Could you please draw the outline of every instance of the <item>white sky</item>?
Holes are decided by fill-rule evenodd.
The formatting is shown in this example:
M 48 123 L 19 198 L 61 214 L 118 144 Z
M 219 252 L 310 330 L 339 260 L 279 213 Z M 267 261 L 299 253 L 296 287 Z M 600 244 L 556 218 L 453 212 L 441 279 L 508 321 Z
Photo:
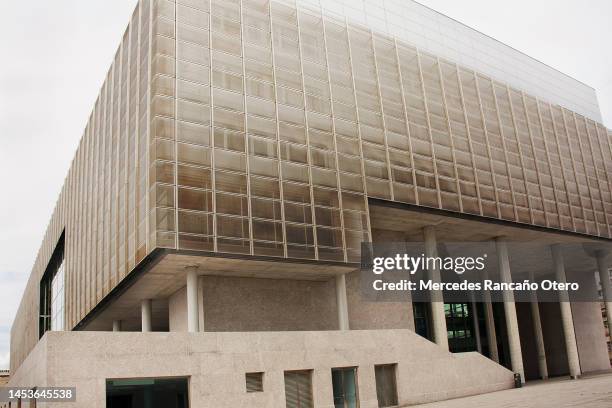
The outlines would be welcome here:
M 0 183 L 3 187 L 0 212 L 0 368 L 8 368 L 9 331 L 25 285 L 58 195 L 85 125 L 135 4 L 136 0 L 64 0 L 36 2 L 0 1 L 0 15 L 4 16 L 0 29 L 2 60 L 0 64 Z M 522 0 L 502 1 L 480 0 L 421 0 L 420 2 L 522 51 L 597 89 L 605 125 L 612 128 L 612 51 L 609 44 L 612 37 L 612 2 L 605 0 Z

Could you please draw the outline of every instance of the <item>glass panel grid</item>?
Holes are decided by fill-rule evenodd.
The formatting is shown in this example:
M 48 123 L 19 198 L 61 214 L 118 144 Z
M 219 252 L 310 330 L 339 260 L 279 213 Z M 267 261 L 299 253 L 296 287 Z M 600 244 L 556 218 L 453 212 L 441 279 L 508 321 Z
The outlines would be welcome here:
M 208 12 L 161 17 L 165 34 L 174 40 L 174 46 L 160 46 L 154 59 L 174 56 L 176 69 L 181 63 L 184 80 L 165 67 L 151 105 L 157 119 L 168 117 L 175 125 L 159 123 L 160 137 L 175 140 L 175 203 L 155 201 L 175 210 L 203 211 L 212 215 L 212 229 L 204 235 L 216 244 L 216 239 L 243 241 L 238 246 L 224 245 L 225 249 L 254 254 L 268 243 L 276 245 L 275 254 L 288 256 L 289 251 L 303 245 L 305 258 L 347 260 L 355 243 L 347 236 L 369 236 L 367 196 L 551 227 L 608 235 L 607 213 L 598 191 L 605 186 L 595 170 L 595 162 L 583 156 L 594 154 L 591 140 L 597 133 L 595 127 L 577 126 L 575 116 L 563 110 L 556 116 L 552 106 L 484 76 L 414 48 L 394 38 L 326 14 L 320 9 L 276 1 L 260 3 L 234 1 L 222 6 L 215 3 Z M 157 217 L 166 245 L 176 248 L 183 223 L 168 224 L 167 217 Z M 569 158 L 558 144 L 577 138 Z M 164 183 L 174 184 L 158 175 L 156 186 L 164 198 Z M 195 28 L 185 42 L 172 33 Z M 183 198 L 190 194 L 201 195 L 195 207 Z M 174 85 L 163 85 L 162 77 L 174 76 Z M 568 182 L 567 158 L 576 180 Z M 348 225 L 348 217 L 366 220 Z M 350 211 L 364 212 L 365 217 L 354 217 Z M 158 158 L 168 160 L 166 147 Z M 197 44 L 200 48 L 189 48 L 182 43 Z M 205 195 L 210 194 L 211 202 L 204 205 Z M 330 225 L 330 210 L 334 215 L 334 225 Z M 187 192 L 186 187 L 205 190 Z

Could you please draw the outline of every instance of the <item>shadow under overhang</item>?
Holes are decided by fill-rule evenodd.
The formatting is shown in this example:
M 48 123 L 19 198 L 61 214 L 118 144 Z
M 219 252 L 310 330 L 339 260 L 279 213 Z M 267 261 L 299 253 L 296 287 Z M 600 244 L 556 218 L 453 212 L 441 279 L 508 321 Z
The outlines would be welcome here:
M 590 243 L 595 247 L 599 242 L 603 248 L 607 248 L 612 243 L 611 239 L 568 231 L 481 216 L 383 200 L 369 198 L 369 204 L 370 220 L 373 232 L 378 231 L 383 239 L 385 232 L 401 232 L 407 242 L 419 242 L 423 240 L 423 227 L 434 225 L 438 242 L 479 242 L 492 240 L 498 237 L 503 237 L 509 241 L 526 242 Z
M 154 332 L 167 330 L 168 311 L 168 298 L 186 285 L 186 273 L 194 267 L 198 275 L 248 278 L 326 281 L 337 275 L 352 272 L 358 268 L 359 264 L 264 257 L 166 249 L 156 249 L 133 271 L 82 320 L 74 330 L 110 331 L 114 320 L 121 320 L 122 331 L 136 331 L 141 329 L 141 300 L 152 299 L 152 319 Z
M 351 272 L 359 268 L 359 264 L 238 255 L 167 249 L 155 249 L 76 326 L 73 330 L 111 330 L 113 320 L 121 320 L 125 331 L 140 330 L 140 304 L 142 299 L 153 299 L 153 330 L 164 330 L 168 327 L 155 327 L 155 321 L 167 321 L 168 311 L 167 298 L 186 285 L 186 273 L 189 268 L 196 267 L 198 274 L 215 276 L 326 281 L 337 275 Z M 497 237 L 505 237 L 508 241 L 541 243 L 556 243 L 588 245 L 592 250 L 611 248 L 612 240 L 604 238 L 484 217 L 416 206 L 375 199 L 369 199 L 370 220 L 374 241 L 397 240 L 399 236 L 407 242 L 422 242 L 424 226 L 435 225 L 438 242 L 476 242 L 491 241 Z M 530 262 L 527 257 L 522 261 Z

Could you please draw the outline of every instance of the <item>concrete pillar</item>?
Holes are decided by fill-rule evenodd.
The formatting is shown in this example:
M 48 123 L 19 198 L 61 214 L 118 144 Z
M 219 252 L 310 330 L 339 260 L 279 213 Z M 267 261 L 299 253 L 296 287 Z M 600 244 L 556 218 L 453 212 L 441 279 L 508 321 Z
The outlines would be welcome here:
M 204 322 L 204 276 L 198 276 L 198 312 L 199 322 L 198 327 L 200 332 L 203 332 L 205 327 Z
M 493 308 L 490 291 L 483 291 L 483 297 L 485 316 L 485 321 L 487 333 L 487 339 L 490 357 L 490 359 L 499 364 L 499 357 L 497 345 L 496 329 L 495 329 Z M 482 271 L 482 281 L 489 279 L 486 269 Z
M 199 331 L 198 300 L 198 277 L 196 268 L 189 268 L 187 271 L 187 286 L 186 290 L 187 294 L 187 314 L 188 332 L 193 333 Z
M 449 350 L 447 329 L 446 324 L 446 318 L 444 308 L 443 293 L 438 290 L 436 291 L 431 291 L 431 314 L 433 329 L 434 339 L 436 343 L 445 350 Z M 423 230 L 425 245 L 425 256 L 434 258 L 438 257 L 437 244 L 434 226 L 426 226 Z M 435 264 L 428 271 L 428 278 L 435 283 L 441 281 L 440 272 Z
M 477 303 L 475 302 L 474 295 L 471 291 L 470 293 L 471 303 L 472 314 L 472 318 L 474 329 L 474 335 L 476 342 L 476 347 L 478 352 L 482 355 L 482 347 L 480 335 L 480 330 L 478 316 L 477 307 Z
M 121 320 L 115 320 L 114 319 L 112 328 L 113 332 L 120 332 L 121 330 Z
M 141 322 L 142 332 L 152 332 L 152 299 L 146 299 L 141 301 Z
M 574 326 L 570 300 L 566 290 L 559 290 L 559 302 L 561 314 L 561 318 L 565 340 L 566 350 L 570 374 L 571 378 L 578 378 L 581 374 L 580 364 L 579 359 L 576 340 L 574 330 Z M 566 283 L 566 277 L 562 250 L 559 245 L 553 245 L 551 248 L 553 260 L 553 265 L 555 273 L 555 277 L 558 283 Z
M 606 253 L 602 251 L 598 251 L 596 254 L 596 258 L 602 292 L 603 300 L 605 305 L 607 320 L 607 326 L 609 335 L 612 336 L 612 286 L 610 282 L 610 278 L 609 267 L 608 263 L 606 259 Z
M 509 347 L 512 371 L 521 375 L 521 383 L 525 381 L 519 330 L 513 291 L 503 291 L 504 307 L 507 329 Z M 504 238 L 499 237 L 495 239 L 496 245 L 496 249 L 498 260 L 498 266 L 500 274 L 501 282 L 508 283 L 512 282 L 507 244 Z
M 546 355 L 540 314 L 539 311 L 539 306 L 537 292 L 532 291 L 530 295 L 531 299 L 530 305 L 533 324 L 534 334 L 538 359 L 539 374 L 542 379 L 548 379 L 548 371 L 546 359 Z M 532 272 L 529 280 L 535 281 L 533 274 Z
M 336 286 L 336 299 L 338 319 L 339 330 L 350 330 L 349 324 L 348 305 L 347 299 L 346 284 L 345 274 L 341 274 L 336 276 L 335 280 Z

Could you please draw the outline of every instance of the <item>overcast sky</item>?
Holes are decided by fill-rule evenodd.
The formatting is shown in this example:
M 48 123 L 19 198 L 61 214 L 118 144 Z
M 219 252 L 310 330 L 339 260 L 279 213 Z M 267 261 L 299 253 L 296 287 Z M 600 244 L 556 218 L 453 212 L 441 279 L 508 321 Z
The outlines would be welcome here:
M 0 15 L 4 16 L 0 29 L 2 60 L 0 64 L 0 183 L 3 187 L 0 206 L 0 368 L 8 367 L 9 332 L 22 292 L 77 145 L 98 93 L 137 0 L 59 0 L 34 2 L 0 1 Z M 612 3 L 608 0 L 523 0 L 503 1 L 481 0 L 420 0 L 425 4 L 522 51 L 584 82 L 597 90 L 605 124 L 612 128 L 612 51 L 609 46 L 612 35 Z

